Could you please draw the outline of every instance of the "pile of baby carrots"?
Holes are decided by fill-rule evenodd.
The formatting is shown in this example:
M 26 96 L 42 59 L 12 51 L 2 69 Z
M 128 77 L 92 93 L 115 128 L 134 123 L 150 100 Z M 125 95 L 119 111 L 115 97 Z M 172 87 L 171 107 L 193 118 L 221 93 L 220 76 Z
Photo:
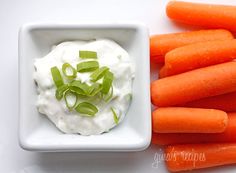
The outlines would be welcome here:
M 236 163 L 236 60 L 236 40 L 231 32 L 236 31 L 236 6 L 231 6 L 204 4 L 176 1 L 170 1 L 167 6 L 166 11 L 168 17 L 173 20 L 178 22 L 205 27 L 205 30 L 193 31 L 159 35 L 153 35 L 150 39 L 150 49 L 151 63 L 159 63 L 164 64 L 159 72 L 159 79 L 151 83 L 151 96 L 152 104 L 157 107 L 152 114 L 153 132 L 152 143 L 165 146 L 165 154 L 174 155 L 174 159 L 166 159 L 168 169 L 173 172 L 217 166 Z M 183 153 L 188 154 L 204 154 L 204 160 L 194 159 L 187 159 Z

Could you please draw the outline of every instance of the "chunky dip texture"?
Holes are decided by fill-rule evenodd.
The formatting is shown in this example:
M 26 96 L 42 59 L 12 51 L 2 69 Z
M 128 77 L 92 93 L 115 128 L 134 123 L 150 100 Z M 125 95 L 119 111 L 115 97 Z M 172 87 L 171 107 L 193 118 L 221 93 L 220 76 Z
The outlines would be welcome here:
M 132 97 L 132 82 L 134 78 L 134 66 L 128 53 L 123 48 L 113 41 L 108 39 L 96 39 L 98 40 L 84 41 L 73 41 L 60 43 L 59 45 L 53 47 L 51 52 L 44 57 L 36 59 L 34 64 L 35 68 L 34 78 L 36 83 L 38 95 L 37 102 L 37 107 L 39 112 L 47 116 L 56 126 L 60 130 L 65 133 L 77 133 L 83 135 L 93 135 L 107 132 L 122 121 L 129 107 Z M 110 71 L 107 74 L 112 75 L 112 85 L 107 96 L 98 93 L 94 95 L 90 95 L 85 97 L 79 95 L 75 97 L 69 95 L 65 98 L 65 92 L 63 98 L 58 99 L 55 95 L 57 88 L 55 81 L 52 76 L 53 70 L 60 73 L 64 83 L 72 83 L 70 76 L 74 77 L 73 81 L 78 81 L 82 84 L 91 87 L 96 79 L 96 84 L 100 85 L 104 82 L 104 78 L 101 77 L 105 71 Z M 91 61 L 96 62 L 100 66 L 96 69 L 82 71 L 87 67 L 85 62 L 89 62 L 91 68 Z M 83 57 L 91 54 L 96 53 L 96 59 L 88 59 Z M 68 109 L 68 105 L 75 103 L 75 99 L 76 101 L 75 109 Z M 63 75 L 66 68 L 68 76 Z M 92 110 L 86 110 L 87 108 L 91 108 L 90 104 L 93 105 Z M 79 108 L 80 103 L 86 107 Z M 74 69 L 76 69 L 76 74 L 72 74 Z M 87 114 L 82 112 L 85 110 L 89 112 Z M 90 112 L 95 109 L 94 113 Z

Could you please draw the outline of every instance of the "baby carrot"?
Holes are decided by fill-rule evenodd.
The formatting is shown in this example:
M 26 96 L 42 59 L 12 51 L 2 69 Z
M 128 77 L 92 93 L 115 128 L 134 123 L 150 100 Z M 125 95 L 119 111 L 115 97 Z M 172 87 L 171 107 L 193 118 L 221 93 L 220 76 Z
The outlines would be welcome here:
M 236 143 L 210 143 L 206 144 L 194 144 L 174 145 L 168 146 L 165 150 L 165 155 L 168 156 L 173 156 L 168 158 L 171 158 L 166 160 L 167 167 L 169 171 L 174 172 L 204 168 L 212 167 L 236 163 Z
M 153 131 L 157 133 L 219 133 L 224 131 L 225 130 L 228 123 L 228 118 L 227 114 L 223 111 L 218 110 L 214 109 L 189 108 L 179 107 L 167 107 L 165 108 L 159 108 L 157 109 L 152 113 Z
M 230 40 L 234 38 L 232 34 L 228 31 L 223 29 L 216 29 L 212 30 L 204 30 L 185 32 L 156 35 L 151 36 L 150 41 L 150 51 L 151 61 L 154 62 L 159 63 L 163 63 L 164 61 L 164 57 L 167 52 L 176 48 L 179 47 L 190 44 L 200 42 L 218 40 Z
M 181 73 L 195 69 L 221 63 L 231 61 L 236 58 L 236 39 L 232 39 L 234 40 L 218 41 L 212 41 L 197 43 L 177 48 L 167 53 L 165 57 L 165 76 L 168 76 L 177 74 Z
M 166 67 L 164 64 L 164 66 L 160 68 L 159 73 L 159 79 L 166 77 L 167 77 L 167 74 Z
M 236 142 L 236 113 L 228 113 L 228 124 L 224 132 L 222 133 L 213 133 L 209 134 L 197 133 L 153 133 L 152 136 L 152 142 L 153 144 L 164 145 L 176 144 L 193 143 L 206 143 L 215 142 L 219 143 L 228 142 Z
M 205 4 L 188 2 L 174 1 L 170 1 L 167 6 L 166 9 L 167 16 L 171 19 L 180 22 L 193 25 L 202 26 L 209 28 L 223 28 L 228 29 L 234 31 L 236 31 L 236 6 L 217 5 L 209 4 Z
M 231 61 L 233 62 L 229 62 L 207 67 L 194 70 L 180 74 L 161 79 L 155 81 L 151 83 L 151 95 L 152 103 L 157 106 L 170 106 L 177 105 L 203 98 L 218 95 L 236 91 L 236 62 Z
M 180 106 L 191 107 L 200 108 L 217 109 L 222 110 L 228 112 L 235 112 L 236 110 L 236 92 L 231 92 L 233 93 L 221 94 L 223 95 L 214 96 L 206 98 L 205 98 L 191 102 L 182 105 Z
M 164 63 L 165 56 L 163 55 L 151 55 L 153 52 L 153 50 L 150 50 L 150 59 L 151 63 Z M 151 42 L 150 42 L 150 44 L 153 44 Z M 149 45 L 151 46 L 153 45 L 151 45 Z

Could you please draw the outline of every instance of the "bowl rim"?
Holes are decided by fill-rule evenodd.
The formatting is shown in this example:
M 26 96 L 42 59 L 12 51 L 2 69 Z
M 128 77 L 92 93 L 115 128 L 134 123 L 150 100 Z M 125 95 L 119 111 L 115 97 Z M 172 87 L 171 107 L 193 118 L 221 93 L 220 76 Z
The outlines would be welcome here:
M 82 28 L 80 29 L 87 28 L 129 28 L 141 28 L 147 30 L 148 33 L 148 29 L 147 27 L 143 22 L 135 21 L 113 21 L 83 21 L 81 22 L 76 23 L 74 22 L 32 22 L 26 23 L 21 25 L 19 29 L 18 36 L 20 36 L 21 32 L 23 32 L 26 30 L 37 29 L 41 29 L 43 28 L 47 29 L 66 28 L 75 29 Z

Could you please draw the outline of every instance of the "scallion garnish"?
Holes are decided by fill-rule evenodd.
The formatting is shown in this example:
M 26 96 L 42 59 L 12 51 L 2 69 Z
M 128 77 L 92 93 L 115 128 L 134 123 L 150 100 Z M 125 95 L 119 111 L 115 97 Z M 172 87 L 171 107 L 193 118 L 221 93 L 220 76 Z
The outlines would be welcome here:
M 99 93 L 102 89 L 102 85 L 98 83 L 94 83 L 94 84 L 90 86 L 88 94 L 90 96 L 94 96 Z
M 73 66 L 68 63 L 64 63 L 62 66 L 62 71 L 65 77 L 69 79 L 73 79 L 76 78 L 77 71 L 76 70 Z
M 82 102 L 78 104 L 75 108 L 76 111 L 86 116 L 94 116 L 98 111 L 97 107 L 92 104 L 88 102 Z
M 67 90 L 65 93 L 64 97 L 67 108 L 71 111 L 75 106 L 77 102 L 78 98 L 76 93 L 72 92 L 71 90 Z
M 87 51 L 81 50 L 83 51 L 79 51 L 79 57 L 82 58 L 86 59 L 89 58 L 96 59 L 97 57 L 97 52 L 91 51 Z
M 101 92 L 104 94 L 107 94 L 109 91 L 112 85 L 113 80 L 114 76 L 112 72 L 108 71 L 107 71 L 103 79 L 102 88 Z
M 56 89 L 56 91 L 55 95 L 57 100 L 61 100 L 64 95 L 64 94 L 69 88 L 68 84 L 63 84 L 63 85 Z
M 56 66 L 51 68 L 51 72 L 53 80 L 55 84 L 56 88 L 55 96 L 57 100 L 61 100 L 64 96 L 65 103 L 67 107 L 70 111 L 73 109 L 82 114 L 82 116 L 88 116 L 93 117 L 98 111 L 97 107 L 91 103 L 87 102 L 82 102 L 77 105 L 79 97 L 86 99 L 96 96 L 102 99 L 106 102 L 110 101 L 113 96 L 113 89 L 112 85 L 114 76 L 112 72 L 110 72 L 108 67 L 104 66 L 104 67 L 99 68 L 99 63 L 95 60 L 91 60 L 89 61 L 85 61 L 78 64 L 76 70 L 71 64 L 67 63 L 62 64 L 62 70 L 63 75 L 70 81 L 65 85 L 63 79 L 59 70 Z M 76 80 L 77 72 L 83 73 L 84 72 L 93 72 L 90 76 L 92 84 L 91 85 L 86 83 L 81 82 L 80 80 Z M 80 58 L 87 59 L 97 59 L 97 52 L 83 50 L 79 52 Z M 119 118 L 113 108 L 111 106 L 111 110 L 113 114 L 115 123 L 118 124 Z M 96 82 L 103 78 L 102 83 Z
M 75 80 L 70 83 L 69 84 L 70 89 L 80 95 L 88 95 L 89 86 L 85 83 L 82 83 L 82 82 L 78 80 Z
M 118 124 L 119 120 L 119 118 L 116 113 L 114 109 L 113 108 L 112 106 L 111 108 L 110 108 L 113 114 L 113 118 L 115 123 Z
M 109 92 L 105 95 L 103 94 L 102 96 L 105 102 L 107 102 L 112 98 L 113 94 L 113 88 L 111 85 Z
M 108 67 L 102 67 L 98 69 L 93 72 L 90 77 L 91 77 L 91 81 L 94 82 L 95 82 L 103 77 L 105 74 L 109 69 Z
M 95 70 L 99 68 L 99 63 L 96 61 L 84 61 L 86 62 L 82 62 L 78 64 L 77 65 L 77 71 L 82 73 L 85 72 L 90 72 Z
M 51 68 L 51 74 L 54 82 L 57 88 L 58 88 L 64 84 L 62 77 L 59 70 L 56 66 L 55 66 Z

